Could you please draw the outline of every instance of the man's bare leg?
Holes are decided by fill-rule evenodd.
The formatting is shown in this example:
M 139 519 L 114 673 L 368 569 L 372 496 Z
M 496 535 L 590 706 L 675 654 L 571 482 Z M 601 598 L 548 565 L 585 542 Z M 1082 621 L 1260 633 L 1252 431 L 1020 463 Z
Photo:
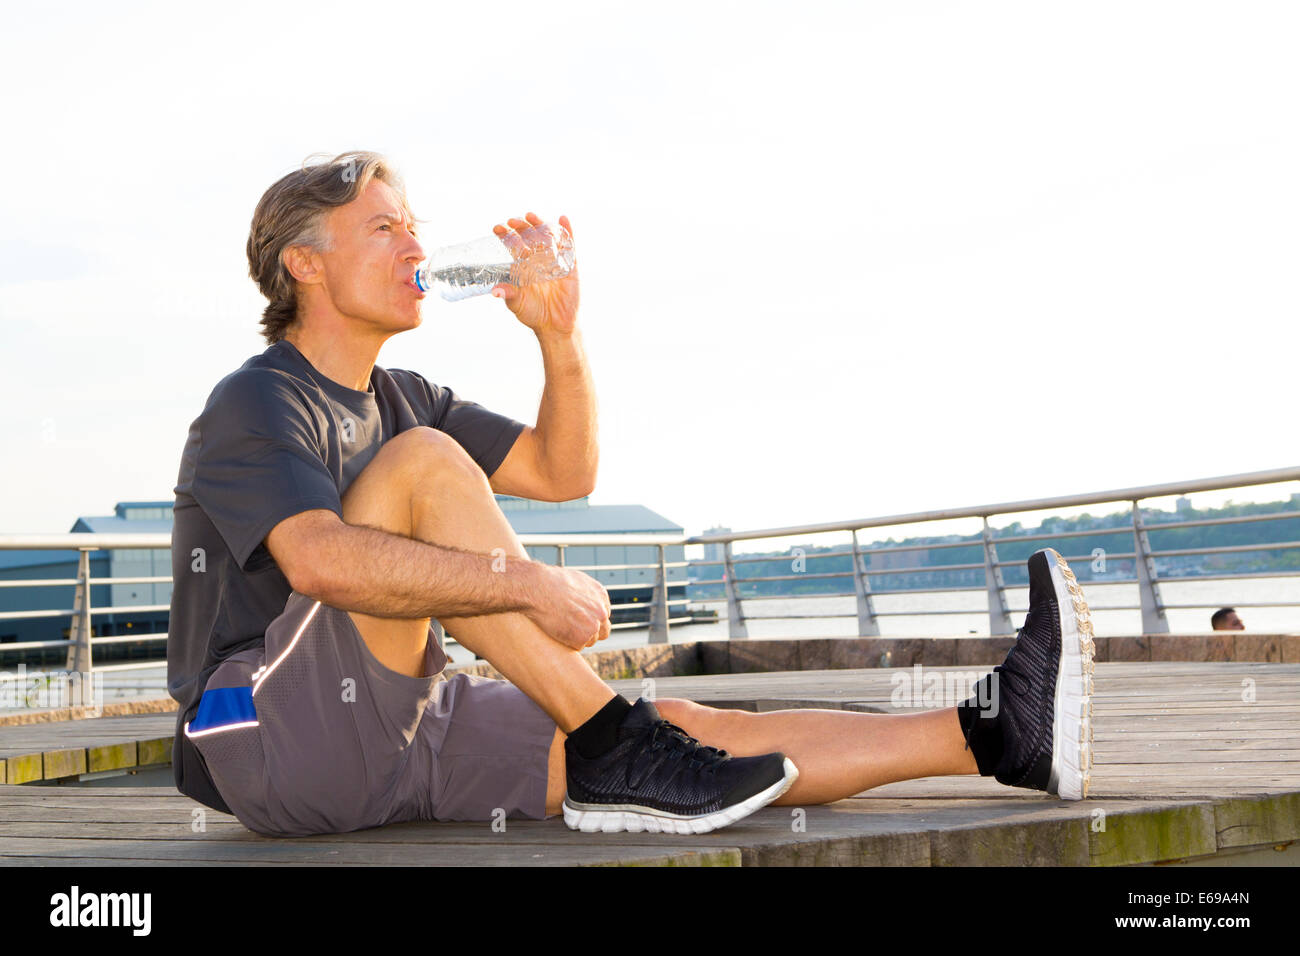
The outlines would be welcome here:
M 344 522 L 486 555 L 498 548 L 511 557 L 527 558 L 526 552 L 496 502 L 485 474 L 453 438 L 434 429 L 417 427 L 390 439 L 349 487 L 342 501 Z M 440 620 L 462 645 L 490 662 L 549 715 L 564 733 L 573 731 L 613 698 L 613 691 L 597 676 L 580 654 L 551 639 L 521 612 L 506 613 Z M 384 666 L 409 676 L 421 676 L 430 620 L 385 618 L 349 612 L 368 648 Z
M 887 783 L 929 776 L 979 773 L 973 754 L 966 747 L 955 707 L 909 714 L 873 714 L 817 709 L 776 711 L 758 714 L 744 711 L 712 708 L 681 699 L 666 699 L 655 702 L 661 715 L 704 743 L 740 757 L 780 751 L 801 771 L 797 781 L 774 805 L 811 805 L 839 800 Z
M 660 714 L 703 742 L 741 756 L 783 751 L 800 770 L 800 777 L 778 804 L 811 804 L 839 799 L 890 781 L 933 775 L 977 772 L 952 709 L 911 715 L 878 715 L 828 711 L 792 711 L 758 714 L 710 708 L 682 700 L 658 700 Z M 431 429 L 414 429 L 389 440 L 352 484 L 343 500 L 344 521 L 443 545 L 487 554 L 500 547 L 508 555 L 526 558 L 526 553 L 492 495 L 486 476 L 453 439 Z M 442 618 L 442 624 L 465 646 L 490 662 L 555 720 L 559 728 L 550 748 L 546 812 L 558 814 L 565 791 L 563 739 L 608 702 L 614 694 L 578 653 L 552 640 L 522 613 Z M 388 668 L 419 677 L 430 620 L 378 618 L 349 611 L 370 651 Z
M 966 749 L 955 708 L 900 715 L 871 714 L 813 709 L 776 711 L 758 714 L 738 710 L 714 708 L 681 699 L 662 699 L 654 702 L 661 715 L 702 742 L 739 757 L 781 752 L 794 762 L 800 773 L 793 786 L 771 805 L 814 805 L 843 799 L 883 784 L 929 776 L 978 773 L 973 753 Z M 565 793 L 563 734 L 552 743 L 548 775 L 547 814 L 559 814 Z

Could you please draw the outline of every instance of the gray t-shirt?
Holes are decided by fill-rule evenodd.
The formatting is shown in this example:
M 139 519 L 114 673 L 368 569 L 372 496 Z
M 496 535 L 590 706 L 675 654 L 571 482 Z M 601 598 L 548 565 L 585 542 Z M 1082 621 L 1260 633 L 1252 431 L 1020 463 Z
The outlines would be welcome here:
M 180 705 L 173 751 L 174 775 L 179 791 L 228 814 L 199 754 L 182 732 L 184 724 L 194 716 L 206 683 L 217 666 L 230 655 L 263 644 L 267 625 L 283 611 L 292 588 L 264 544 L 265 537 L 280 521 L 307 510 L 328 509 L 342 517 L 341 498 L 351 483 L 389 438 L 415 426 L 431 426 L 453 436 L 490 478 L 526 426 L 468 401 L 408 370 L 373 368 L 368 392 L 360 392 L 338 384 L 317 371 L 291 343 L 281 340 L 220 381 L 188 433 L 175 490 L 172 558 L 174 579 L 167 646 L 168 692 Z

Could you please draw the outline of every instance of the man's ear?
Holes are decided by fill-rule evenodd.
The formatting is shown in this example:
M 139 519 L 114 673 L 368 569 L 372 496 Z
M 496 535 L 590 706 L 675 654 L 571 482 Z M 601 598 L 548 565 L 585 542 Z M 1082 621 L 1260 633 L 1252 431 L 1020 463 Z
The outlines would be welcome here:
M 298 282 L 304 284 L 315 284 L 320 282 L 322 278 L 322 264 L 319 257 L 308 246 L 294 245 L 285 249 L 282 256 L 285 267 L 293 278 Z

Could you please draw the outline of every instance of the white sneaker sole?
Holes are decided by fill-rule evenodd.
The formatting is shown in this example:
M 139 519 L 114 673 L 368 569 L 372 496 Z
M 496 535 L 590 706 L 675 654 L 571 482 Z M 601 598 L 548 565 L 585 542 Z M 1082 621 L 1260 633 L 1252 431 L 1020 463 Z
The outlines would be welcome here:
M 1087 796 L 1093 759 L 1092 701 L 1094 662 L 1093 630 L 1088 606 L 1075 576 L 1062 556 L 1053 549 L 1046 549 L 1061 620 L 1061 648 L 1055 692 L 1053 720 L 1052 762 L 1047 791 L 1067 800 L 1080 800 Z
M 566 825 L 571 829 L 587 833 L 648 832 L 653 833 L 702 834 L 735 823 L 783 795 L 797 779 L 799 772 L 791 760 L 787 757 L 784 762 L 784 777 L 771 786 L 740 803 L 709 814 L 694 816 L 683 816 L 632 805 L 608 806 L 569 803 L 567 796 L 563 804 L 563 814 Z

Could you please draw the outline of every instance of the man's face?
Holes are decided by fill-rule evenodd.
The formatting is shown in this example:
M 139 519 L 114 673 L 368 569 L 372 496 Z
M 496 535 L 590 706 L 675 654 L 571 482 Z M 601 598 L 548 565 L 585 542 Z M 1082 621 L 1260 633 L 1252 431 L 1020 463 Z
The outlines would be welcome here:
M 424 295 L 410 281 L 425 253 L 414 234 L 414 223 L 404 214 L 399 194 L 386 183 L 373 179 L 358 198 L 331 211 L 326 217 L 325 226 L 332 240 L 331 251 L 318 253 L 324 267 L 322 287 L 337 311 L 353 320 L 390 334 L 418 327 L 421 321 L 420 307 Z
M 1234 612 L 1226 616 L 1222 629 L 1227 630 L 1244 630 L 1244 624 L 1237 613 Z

